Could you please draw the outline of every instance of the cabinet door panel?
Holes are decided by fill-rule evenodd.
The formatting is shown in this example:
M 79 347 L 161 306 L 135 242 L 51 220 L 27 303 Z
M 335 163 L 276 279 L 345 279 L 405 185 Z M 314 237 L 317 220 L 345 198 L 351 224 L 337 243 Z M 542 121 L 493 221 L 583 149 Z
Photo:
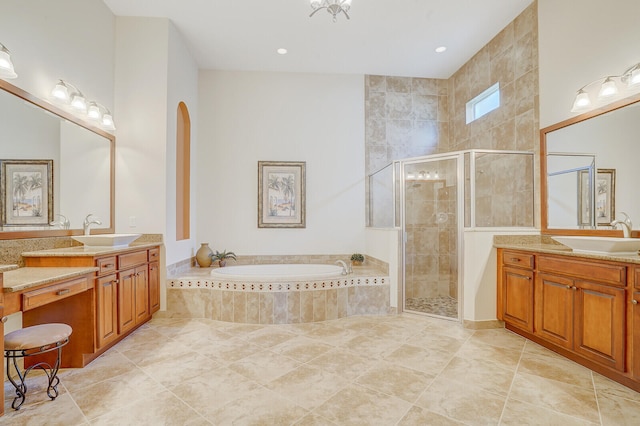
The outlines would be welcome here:
M 514 268 L 503 267 L 503 281 L 504 285 L 503 298 L 504 321 L 528 331 L 533 331 L 533 271 Z
M 572 291 L 573 281 L 564 277 L 560 277 L 548 274 L 539 273 L 536 279 L 535 296 L 535 334 L 552 342 L 569 349 L 572 347 L 573 333 L 573 289 Z
M 119 332 L 122 333 L 132 328 L 135 324 L 135 270 L 131 269 L 132 270 L 123 271 L 119 273 L 118 294 L 118 310 Z
M 97 347 L 100 348 L 106 344 L 116 339 L 118 335 L 117 304 L 117 276 L 115 274 L 97 279 Z
M 574 350 L 581 355 L 624 372 L 625 302 L 625 290 L 608 286 L 585 282 L 577 282 L 577 289 L 575 293 L 575 337 Z
M 160 309 L 160 279 L 159 262 L 155 261 L 149 264 L 149 274 L 148 278 L 149 282 L 149 298 L 150 314 L 154 313 Z
M 149 309 L 148 274 L 147 265 L 143 267 L 136 268 L 135 273 L 135 323 L 138 324 L 145 321 L 149 315 Z
M 632 300 L 637 303 L 632 303 L 632 312 L 633 330 L 631 346 L 632 348 L 632 372 L 635 379 L 640 381 L 640 292 L 634 292 Z

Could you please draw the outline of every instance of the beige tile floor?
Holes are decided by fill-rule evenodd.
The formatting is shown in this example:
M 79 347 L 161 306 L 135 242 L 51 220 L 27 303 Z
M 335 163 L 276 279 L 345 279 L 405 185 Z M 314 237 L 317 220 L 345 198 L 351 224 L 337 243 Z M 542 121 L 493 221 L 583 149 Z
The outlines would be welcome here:
M 640 425 L 640 394 L 609 380 L 503 329 L 471 331 L 461 328 L 457 323 L 406 314 L 386 317 L 353 317 L 318 323 L 295 325 L 244 325 L 206 320 L 154 319 L 85 368 L 64 370 L 61 374 L 60 397 L 50 402 L 42 390 L 43 376 L 30 379 L 31 389 L 24 407 L 16 412 L 10 408 L 12 390 L 6 385 L 5 415 L 0 424 L 129 425 L 446 425 Z

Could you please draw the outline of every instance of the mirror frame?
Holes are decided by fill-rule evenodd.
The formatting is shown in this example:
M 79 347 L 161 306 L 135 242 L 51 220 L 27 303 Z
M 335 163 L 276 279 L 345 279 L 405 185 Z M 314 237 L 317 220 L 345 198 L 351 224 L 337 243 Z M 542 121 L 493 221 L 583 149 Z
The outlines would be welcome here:
M 115 136 L 99 128 L 76 117 L 70 113 L 19 88 L 11 84 L 4 80 L 0 79 L 0 89 L 46 111 L 92 132 L 109 140 L 110 146 L 110 192 L 109 196 L 110 200 L 110 224 L 109 228 L 97 228 L 92 229 L 92 234 L 105 234 L 114 233 L 115 219 Z M 4 231 L 0 232 L 0 240 L 33 238 L 71 236 L 83 234 L 83 228 L 66 230 L 62 229 L 40 230 L 28 231 L 30 230 L 10 231 Z
M 546 235 L 574 235 L 578 236 L 583 235 L 621 237 L 624 235 L 621 230 L 576 229 L 548 228 L 547 179 L 547 161 L 546 138 L 548 133 L 579 123 L 584 121 L 616 110 L 635 103 L 640 102 L 640 93 L 632 96 L 584 113 L 550 126 L 544 128 L 540 130 L 540 180 L 541 234 Z M 631 233 L 631 237 L 640 237 L 640 231 L 636 230 Z

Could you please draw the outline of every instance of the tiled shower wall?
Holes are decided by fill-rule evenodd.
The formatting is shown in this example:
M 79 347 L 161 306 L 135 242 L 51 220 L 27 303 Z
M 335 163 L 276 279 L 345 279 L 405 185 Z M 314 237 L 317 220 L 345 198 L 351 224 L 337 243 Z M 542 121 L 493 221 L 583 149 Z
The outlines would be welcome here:
M 492 149 L 530 151 L 539 154 L 538 136 L 539 128 L 538 99 L 538 44 L 537 1 L 535 1 L 447 80 L 381 76 L 365 76 L 365 158 L 367 175 L 383 167 L 393 160 L 468 149 Z M 496 179 L 487 183 L 476 202 L 476 222 L 482 226 L 533 226 L 536 215 L 538 196 L 533 191 L 540 186 L 530 181 L 517 183 L 518 194 L 514 209 L 505 210 L 504 196 L 510 193 L 514 181 L 508 176 L 515 176 L 515 171 L 522 171 L 522 159 L 497 158 L 485 160 L 481 168 L 485 177 L 492 176 Z M 466 103 L 496 82 L 500 83 L 501 107 L 467 125 L 466 120 Z M 533 176 L 538 176 L 538 163 L 536 159 Z M 465 210 L 469 210 L 469 199 Z

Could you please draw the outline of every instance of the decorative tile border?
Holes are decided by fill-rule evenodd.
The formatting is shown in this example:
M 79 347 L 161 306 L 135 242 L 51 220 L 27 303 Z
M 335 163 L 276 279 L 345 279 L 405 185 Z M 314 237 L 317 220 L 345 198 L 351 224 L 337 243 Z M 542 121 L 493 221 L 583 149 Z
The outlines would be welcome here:
M 359 286 L 367 286 L 384 285 L 388 283 L 388 277 L 362 277 L 342 279 L 305 282 L 272 283 L 256 282 L 243 282 L 219 281 L 211 279 L 201 278 L 187 278 L 170 279 L 167 283 L 167 288 L 209 288 L 219 290 L 250 292 L 276 292 L 299 291 L 308 291 Z
M 156 313 L 159 317 L 182 318 L 204 318 L 237 323 L 262 324 L 285 324 L 306 323 L 336 319 L 356 315 L 387 315 L 396 311 L 390 307 L 390 294 L 389 277 L 353 276 L 355 277 L 307 282 L 290 282 L 278 283 L 217 281 L 209 278 L 187 277 L 167 280 L 167 310 Z

